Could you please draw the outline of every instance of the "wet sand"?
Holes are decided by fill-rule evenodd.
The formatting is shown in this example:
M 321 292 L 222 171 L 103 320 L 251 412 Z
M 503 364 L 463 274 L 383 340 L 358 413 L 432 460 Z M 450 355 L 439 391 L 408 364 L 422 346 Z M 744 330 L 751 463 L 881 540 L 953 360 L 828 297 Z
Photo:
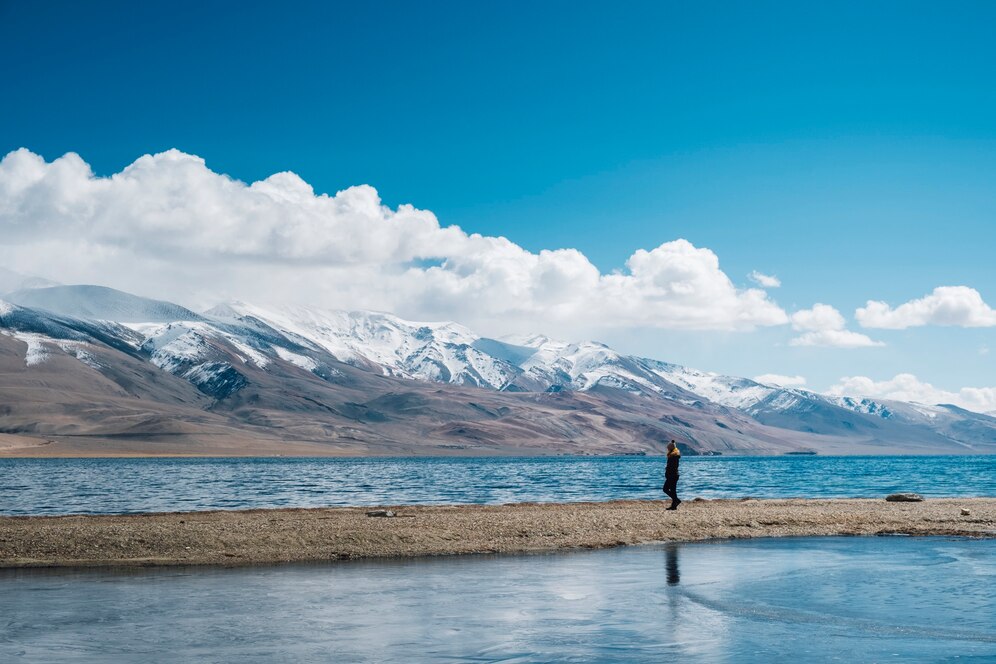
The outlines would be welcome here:
M 116 516 L 0 517 L 0 567 L 52 567 L 267 564 L 289 562 L 488 553 L 546 552 L 575 548 L 599 548 L 655 542 L 761 537 L 850 535 L 936 535 L 996 537 L 996 498 L 931 499 L 918 503 L 890 503 L 880 499 L 717 500 L 684 502 L 678 511 L 665 511 L 666 502 L 620 501 L 597 503 L 385 507 L 397 514 L 393 517 L 367 516 L 373 508 L 290 509 L 147 514 Z

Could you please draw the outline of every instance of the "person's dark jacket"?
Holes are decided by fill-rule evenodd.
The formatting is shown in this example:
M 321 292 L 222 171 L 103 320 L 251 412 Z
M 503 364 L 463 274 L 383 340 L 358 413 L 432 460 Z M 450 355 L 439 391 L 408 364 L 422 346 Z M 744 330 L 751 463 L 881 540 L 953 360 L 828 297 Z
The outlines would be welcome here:
M 665 473 L 665 477 L 677 477 L 679 473 L 678 469 L 680 458 L 680 454 L 668 454 L 667 459 Z

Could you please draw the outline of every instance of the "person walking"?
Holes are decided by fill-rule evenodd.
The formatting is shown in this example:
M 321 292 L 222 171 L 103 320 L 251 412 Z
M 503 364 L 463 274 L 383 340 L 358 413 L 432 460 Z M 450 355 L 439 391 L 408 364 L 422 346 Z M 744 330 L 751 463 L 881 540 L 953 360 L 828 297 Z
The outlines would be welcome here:
M 682 501 L 678 498 L 676 489 L 679 476 L 680 451 L 677 447 L 675 440 L 671 440 L 667 446 L 667 457 L 665 473 L 665 481 L 663 487 L 663 492 L 672 499 L 672 503 L 666 510 L 676 510 Z

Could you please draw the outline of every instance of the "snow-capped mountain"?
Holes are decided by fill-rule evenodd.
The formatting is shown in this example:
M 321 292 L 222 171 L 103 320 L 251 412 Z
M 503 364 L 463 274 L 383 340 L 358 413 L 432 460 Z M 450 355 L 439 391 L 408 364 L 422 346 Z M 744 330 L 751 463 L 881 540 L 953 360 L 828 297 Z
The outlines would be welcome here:
M 646 389 L 658 393 L 674 387 L 602 344 L 591 342 L 569 344 L 538 336 L 527 338 L 492 339 L 479 336 L 464 326 L 449 322 L 411 322 L 386 313 L 331 311 L 298 307 L 267 308 L 236 302 L 218 306 L 204 313 L 214 320 L 231 325 L 263 325 L 312 350 L 328 353 L 338 361 L 361 367 L 375 366 L 385 375 L 435 382 L 474 386 L 503 391 L 587 390 L 599 384 Z
M 386 313 L 330 311 L 299 307 L 266 308 L 238 302 L 217 306 L 205 314 L 233 324 L 262 324 L 305 346 L 326 352 L 340 361 L 358 366 L 376 365 L 387 375 L 515 392 L 584 391 L 600 386 L 646 392 L 691 402 L 701 399 L 668 381 L 655 366 L 663 363 L 622 355 L 603 344 L 595 342 L 566 343 L 538 335 L 493 339 L 479 336 L 464 326 L 450 322 L 411 322 Z
M 172 376 L 213 400 L 212 411 L 230 410 L 240 421 L 270 427 L 276 418 L 298 428 L 302 418 L 344 419 L 370 428 L 416 416 L 438 421 L 422 399 L 388 397 L 384 390 L 423 390 L 417 385 L 452 385 L 473 409 L 467 419 L 431 425 L 434 437 L 500 440 L 532 415 L 509 415 L 557 401 L 537 401 L 535 395 L 574 395 L 574 406 L 558 415 L 535 419 L 530 436 L 570 441 L 616 436 L 625 427 L 627 439 L 659 441 L 676 434 L 693 441 L 702 449 L 748 450 L 759 440 L 760 449 L 812 449 L 842 440 L 859 441 L 872 447 L 908 444 L 924 450 L 940 444 L 947 449 L 981 450 L 996 445 L 996 418 L 944 405 L 927 405 L 821 394 L 701 371 L 653 359 L 624 355 L 598 342 L 566 343 L 538 335 L 489 339 L 453 322 L 411 322 L 386 313 L 330 311 L 295 306 L 265 307 L 233 301 L 199 314 L 181 306 L 94 286 L 61 286 L 17 291 L 0 300 L 0 335 L 24 344 L 16 353 L 22 369 L 41 370 L 53 362 L 67 371 L 66 357 L 131 393 L 136 381 L 156 383 L 156 371 Z M 329 423 L 307 436 L 339 435 L 342 425 Z M 466 392 L 467 387 L 510 396 L 512 401 Z M 503 405 L 483 405 L 489 398 Z M 383 396 L 370 399 L 370 389 Z M 450 404 L 434 406 L 446 412 Z
M 85 319 L 112 321 L 122 323 L 191 321 L 202 320 L 201 316 L 179 305 L 137 296 L 106 287 L 88 285 L 38 287 L 14 291 L 4 296 L 7 300 L 26 307 L 51 311 L 62 315 Z
M 762 384 L 754 380 L 720 375 L 668 364 L 659 364 L 661 373 L 671 381 L 713 402 L 742 411 L 761 423 L 798 431 L 845 435 L 864 434 L 873 435 L 890 424 L 926 428 L 939 432 L 953 440 L 970 440 L 975 435 L 980 442 L 996 441 L 990 429 L 996 423 L 991 416 L 969 412 L 951 405 L 914 403 L 849 396 L 824 395 L 809 390 Z
M 852 417 L 847 413 L 913 424 L 927 424 L 952 414 L 948 407 L 894 402 L 856 397 L 822 395 L 808 390 L 767 385 L 748 379 L 706 372 L 648 358 L 624 355 L 598 342 L 567 343 L 536 334 L 494 339 L 483 337 L 456 323 L 407 322 L 393 315 L 368 312 L 323 311 L 298 307 L 268 309 L 235 302 L 216 310 L 235 322 L 259 321 L 306 345 L 323 349 L 340 361 L 353 363 L 368 362 L 379 366 L 388 375 L 511 391 L 587 391 L 600 387 L 627 390 L 691 404 L 705 401 L 741 411 L 760 421 L 787 428 L 812 432 L 849 430 L 869 423 Z
M 624 356 L 604 344 L 596 342 L 569 343 L 553 340 L 541 335 L 508 337 L 499 341 L 522 352 L 517 365 L 521 373 L 520 384 L 525 388 L 586 391 L 601 387 L 613 388 L 656 395 L 690 404 L 700 399 L 697 395 L 687 392 L 655 371 L 652 361 L 632 356 Z M 485 339 L 484 344 L 494 341 Z
M 239 302 L 214 307 L 207 313 L 220 320 L 239 324 L 260 323 L 307 347 L 326 352 L 339 361 L 359 366 L 375 365 L 388 375 L 438 382 L 503 389 L 517 372 L 508 362 L 477 349 L 473 344 L 480 338 L 467 328 L 455 323 L 426 323 L 406 321 L 387 313 L 331 311 L 290 306 L 267 309 Z

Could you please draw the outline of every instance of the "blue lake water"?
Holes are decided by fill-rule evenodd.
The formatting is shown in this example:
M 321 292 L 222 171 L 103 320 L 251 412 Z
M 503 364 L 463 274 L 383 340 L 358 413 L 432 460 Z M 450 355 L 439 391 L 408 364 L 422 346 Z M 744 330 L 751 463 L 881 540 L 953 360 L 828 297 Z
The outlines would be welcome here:
M 341 459 L 317 458 L 133 459 L 0 459 L 0 514 L 81 514 L 353 505 L 606 501 L 625 498 L 660 499 L 664 460 L 650 457 L 606 457 L 482 458 L 387 458 Z M 898 491 L 913 491 L 928 496 L 996 496 L 996 456 L 906 457 L 687 457 L 682 459 L 679 492 L 684 497 L 722 498 L 877 497 Z
M 488 458 L 375 458 L 353 459 L 305 458 L 132 459 L 0 459 L 0 515 L 137 512 L 356 505 L 603 501 L 618 499 L 661 499 L 663 458 L 622 457 Z M 842 457 L 790 456 L 786 457 L 685 457 L 681 463 L 680 496 L 705 498 L 878 497 L 897 491 L 914 491 L 927 496 L 996 496 L 996 456 L 904 457 Z
M 751 663 L 784 662 L 996 662 L 996 541 L 944 538 L 799 538 L 660 545 L 546 555 L 465 557 L 269 567 L 108 571 L 0 570 L 0 661 L 7 662 L 424 662 L 531 662 L 590 661 Z

